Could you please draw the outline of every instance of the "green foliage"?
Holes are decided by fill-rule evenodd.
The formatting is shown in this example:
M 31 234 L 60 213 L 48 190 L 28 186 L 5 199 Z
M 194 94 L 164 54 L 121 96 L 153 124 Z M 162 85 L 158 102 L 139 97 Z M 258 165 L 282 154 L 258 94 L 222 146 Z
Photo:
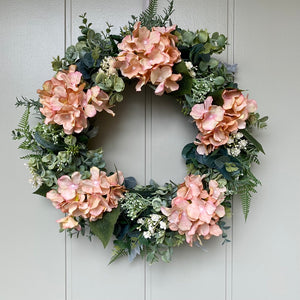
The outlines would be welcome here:
M 33 137 L 33 132 L 30 128 L 29 122 L 30 110 L 30 104 L 28 104 L 18 124 L 18 128 L 12 131 L 12 136 L 14 140 L 23 140 L 19 146 L 19 149 L 27 150 L 38 151 L 38 146 L 34 138 Z
M 162 212 L 162 207 L 171 207 L 172 201 L 176 196 L 178 186 L 172 182 L 160 186 L 152 180 L 147 186 L 138 185 L 133 177 L 129 177 L 124 180 L 127 192 L 119 201 L 118 207 L 104 214 L 103 218 L 92 222 L 82 217 L 74 217 L 81 227 L 80 232 L 75 229 L 67 229 L 70 236 L 86 235 L 91 240 L 92 236 L 97 236 L 105 248 L 114 234 L 116 238 L 111 263 L 122 256 L 128 255 L 131 262 L 137 255 L 143 256 L 151 264 L 160 260 L 170 263 L 174 248 L 185 242 L 185 235 L 168 229 L 168 218 Z M 30 152 L 21 158 L 29 160 L 27 164 L 32 177 L 32 182 L 39 188 L 33 193 L 45 196 L 48 191 L 57 188 L 57 179 L 63 175 L 70 175 L 77 170 L 83 179 L 91 178 L 90 169 L 93 165 L 106 172 L 102 149 L 88 150 L 88 140 L 97 134 L 93 119 L 89 119 L 88 127 L 79 133 L 65 134 L 62 126 L 55 124 L 43 124 L 44 117 L 40 112 L 41 102 L 23 97 L 17 100 L 16 107 L 25 106 L 25 111 L 17 127 L 13 132 L 13 139 L 22 141 L 19 147 Z M 92 24 L 88 22 L 86 13 L 80 16 L 82 23 L 79 28 L 81 33 L 76 44 L 68 47 L 63 58 L 53 58 L 52 67 L 55 72 L 68 69 L 71 64 L 75 64 L 82 75 L 81 83 L 84 83 L 84 91 L 94 86 L 98 86 L 109 95 L 109 105 L 114 105 L 123 100 L 122 93 L 125 87 L 124 79 L 115 68 L 113 57 L 119 54 L 118 44 L 125 35 L 131 34 L 137 21 L 149 29 L 155 26 L 166 26 L 172 24 L 170 18 L 174 10 L 174 1 L 170 0 L 162 15 L 158 15 L 158 0 L 150 0 L 149 7 L 137 17 L 133 16 L 127 26 L 122 28 L 119 35 L 112 34 L 112 25 L 108 24 L 106 30 L 98 33 L 91 28 Z M 201 175 L 204 189 L 208 190 L 210 180 L 217 180 L 219 187 L 226 187 L 225 199 L 222 203 L 226 211 L 226 215 L 230 214 L 232 197 L 236 194 L 240 195 L 245 221 L 249 213 L 251 198 L 260 182 L 251 171 L 251 165 L 259 162 L 258 153 L 264 151 L 261 145 L 252 135 L 251 128 L 265 128 L 268 117 L 262 117 L 257 113 L 250 113 L 247 122 L 247 128 L 231 134 L 227 142 L 208 155 L 197 154 L 195 143 L 186 144 L 182 152 L 189 174 Z M 193 106 L 204 101 L 208 96 L 212 96 L 214 105 L 223 105 L 222 92 L 226 89 L 236 89 L 237 85 L 234 81 L 235 66 L 230 66 L 218 60 L 216 55 L 223 52 L 227 44 L 227 38 L 222 34 L 216 32 L 211 34 L 204 30 L 191 31 L 178 28 L 172 33 L 178 37 L 177 46 L 181 53 L 182 60 L 173 66 L 173 74 L 182 74 L 182 79 L 178 81 L 179 89 L 171 94 L 181 103 L 184 114 L 189 115 Z M 222 219 L 217 222 L 222 230 L 223 243 L 230 241 L 226 232 L 229 228 Z M 31 127 L 29 123 L 31 109 L 37 113 L 38 124 Z
M 260 117 L 259 113 L 252 113 L 249 116 L 248 120 L 247 118 L 247 124 L 249 128 L 251 128 L 255 127 L 259 129 L 266 128 L 267 126 L 268 116 Z
M 30 99 L 27 98 L 22 96 L 20 100 L 20 98 L 17 98 L 17 100 L 15 104 L 16 107 L 25 106 L 25 107 L 30 109 L 32 108 L 37 112 L 39 113 L 39 108 L 43 106 L 41 104 L 38 100 Z
M 43 196 L 45 197 L 47 193 L 48 192 L 52 189 L 51 188 L 45 184 L 43 184 L 34 192 L 32 193 L 38 195 Z
M 116 242 L 120 242 L 117 240 L 115 241 L 114 242 L 114 246 L 112 256 L 109 262 L 109 264 L 111 264 L 121 257 L 129 255 L 128 254 L 128 249 L 127 247 L 123 247 L 119 244 Z
M 246 129 L 242 129 L 240 130 L 248 140 L 250 142 L 255 146 L 257 150 L 265 154 L 264 150 L 262 146 Z
M 92 222 L 89 223 L 91 231 L 94 234 L 102 241 L 104 248 L 106 247 L 113 234 L 114 228 L 118 218 L 120 214 L 120 207 L 118 207 L 109 212 L 104 214 L 103 218 L 96 221 Z
M 174 0 L 170 0 L 168 3 L 168 7 L 163 9 L 163 15 L 159 15 L 157 12 L 158 8 L 158 0 L 150 0 L 149 5 L 138 17 L 133 15 L 131 16 L 132 20 L 128 22 L 128 25 L 120 29 L 120 32 L 121 36 L 125 36 L 129 34 L 133 31 L 134 27 L 134 24 L 139 21 L 141 22 L 141 25 L 146 27 L 151 30 L 152 27 L 164 27 L 172 24 L 172 22 L 170 18 L 174 11 Z

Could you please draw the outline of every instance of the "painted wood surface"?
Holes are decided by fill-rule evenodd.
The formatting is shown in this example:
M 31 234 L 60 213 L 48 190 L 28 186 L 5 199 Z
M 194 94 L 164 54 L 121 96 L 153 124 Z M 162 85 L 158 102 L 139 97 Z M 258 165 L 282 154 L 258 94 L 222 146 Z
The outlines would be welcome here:
M 64 6 L 62 1 L 57 0 L 44 2 L 42 6 L 40 1 L 36 0 L 20 1 L 8 1 L 0 1 L 0 52 L 1 70 L 0 74 L 1 94 L 1 116 L 0 120 L 1 152 L 1 208 L 0 285 L 0 299 L 6 300 L 29 299 L 43 299 L 47 300 L 64 299 L 65 291 L 65 235 L 58 232 L 58 228 L 55 220 L 59 217 L 52 205 L 44 198 L 30 194 L 33 190 L 28 182 L 30 175 L 28 171 L 24 166 L 24 161 L 16 159 L 25 153 L 17 149 L 17 142 L 11 140 L 11 130 L 15 128 L 22 113 L 21 109 L 17 110 L 14 106 L 16 96 L 37 97 L 36 90 L 41 87 L 44 81 L 53 75 L 50 62 L 55 54 L 63 53 L 64 41 Z

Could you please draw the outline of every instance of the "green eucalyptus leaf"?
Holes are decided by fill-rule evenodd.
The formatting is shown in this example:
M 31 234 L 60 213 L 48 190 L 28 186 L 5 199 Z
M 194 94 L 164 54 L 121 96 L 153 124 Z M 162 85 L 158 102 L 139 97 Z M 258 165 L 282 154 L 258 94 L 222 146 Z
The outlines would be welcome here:
M 225 46 L 226 41 L 226 37 L 222 34 L 217 38 L 217 42 L 218 46 L 223 47 Z
M 186 31 L 182 34 L 182 38 L 183 42 L 189 45 L 192 45 L 194 40 L 196 36 L 193 32 L 187 31 Z
M 209 63 L 210 68 L 212 68 L 212 69 L 218 66 L 219 65 L 219 61 L 218 60 L 214 58 L 210 58 Z
M 90 41 L 92 41 L 95 36 L 95 31 L 91 29 L 89 29 L 87 35 L 87 39 Z
M 230 173 L 238 171 L 239 169 L 235 164 L 231 162 L 227 162 L 226 164 L 225 162 L 225 167 L 226 171 Z
M 79 52 L 83 50 L 86 46 L 86 43 L 83 41 L 79 41 L 81 42 L 76 43 L 75 47 L 78 52 L 79 50 Z
M 115 77 L 114 80 L 114 90 L 117 92 L 122 92 L 124 90 L 125 86 L 125 84 L 123 80 L 121 80 L 123 79 L 119 77 Z
M 212 34 L 212 38 L 213 40 L 217 40 L 218 36 L 219 38 L 219 33 L 218 32 L 215 32 Z
M 81 33 L 85 35 L 87 34 L 89 29 L 85 27 L 86 28 L 82 28 Z
M 86 36 L 79 36 L 78 39 L 79 42 L 84 41 L 86 41 Z
M 259 119 L 260 122 L 265 122 L 269 119 L 268 116 L 265 116 Z
M 202 43 L 206 43 L 208 39 L 208 37 L 209 37 L 207 32 L 203 30 L 201 30 L 198 35 L 199 41 Z
M 117 207 L 110 212 L 106 212 L 103 217 L 103 218 L 96 221 L 92 222 L 89 223 L 91 231 L 94 234 L 100 239 L 104 247 L 105 248 L 113 234 L 114 228 L 118 218 L 120 214 L 120 206 Z
M 199 67 L 201 71 L 206 71 L 208 68 L 209 64 L 207 62 L 201 61 L 200 60 Z
M 219 76 L 214 79 L 214 83 L 219 86 L 223 85 L 225 82 L 225 80 L 223 76 Z

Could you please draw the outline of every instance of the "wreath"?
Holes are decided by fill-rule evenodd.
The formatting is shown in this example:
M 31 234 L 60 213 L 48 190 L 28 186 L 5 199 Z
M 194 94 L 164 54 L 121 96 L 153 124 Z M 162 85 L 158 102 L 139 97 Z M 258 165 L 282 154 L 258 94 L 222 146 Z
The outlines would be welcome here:
M 82 17 L 81 34 L 76 44 L 68 47 L 63 58 L 58 57 L 51 63 L 56 75 L 44 83 L 42 88 L 37 91 L 40 99 L 17 98 L 16 107 L 25 106 L 25 110 L 17 129 L 13 131 L 13 139 L 22 140 L 19 148 L 31 151 L 21 158 L 28 160 L 27 165 L 32 176 L 31 181 L 38 189 L 33 193 L 45 196 L 66 215 L 57 221 L 62 231 L 67 230 L 71 237 L 82 235 L 99 237 L 105 248 L 111 238 L 115 237 L 111 262 L 126 254 L 132 260 L 138 255 L 145 256 L 148 262 L 152 263 L 160 258 L 165 262 L 170 262 L 174 247 L 185 243 L 198 246 L 213 236 L 222 236 L 223 242 L 229 242 L 226 232 L 225 215 L 229 216 L 233 195 L 240 195 L 245 220 L 249 212 L 251 196 L 260 182 L 251 171 L 251 163 L 259 163 L 258 154 L 264 152 L 262 146 L 252 135 L 253 128 L 264 128 L 268 117 L 261 118 L 257 111 L 256 101 L 246 97 L 234 81 L 235 65 L 229 65 L 216 58 L 227 47 L 227 37 L 216 32 L 210 35 L 206 30 L 189 31 L 172 24 L 170 17 L 174 10 L 172 0 L 161 16 L 157 14 L 158 0 L 151 0 L 147 9 L 137 17 L 133 16 L 126 26 L 121 28 L 119 34 L 112 34 L 112 25 L 107 24 L 107 31 L 98 33 L 93 30 L 84 13 Z M 115 115 L 113 107 L 123 100 L 122 93 L 128 81 L 135 81 L 137 93 L 146 85 L 150 86 L 156 95 L 170 94 L 181 104 L 183 114 L 192 119 L 199 132 L 195 139 L 183 148 L 182 155 L 187 167 L 187 174 L 180 185 L 170 182 L 160 187 L 154 180 L 145 186 L 139 185 L 133 177 L 124 177 L 122 171 L 109 172 L 105 167 L 102 149 L 89 149 L 88 140 L 97 135 L 97 128 L 94 122 L 99 113 Z M 34 127 L 29 125 L 30 111 L 34 111 L 39 121 Z

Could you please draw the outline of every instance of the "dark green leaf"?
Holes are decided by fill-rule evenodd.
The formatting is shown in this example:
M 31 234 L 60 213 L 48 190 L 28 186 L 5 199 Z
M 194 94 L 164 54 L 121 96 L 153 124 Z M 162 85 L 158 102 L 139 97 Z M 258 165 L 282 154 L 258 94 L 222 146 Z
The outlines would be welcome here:
M 40 195 L 45 197 L 47 193 L 51 190 L 51 187 L 49 187 L 45 184 L 42 184 L 37 190 L 33 192 L 33 194 Z
M 190 94 L 191 92 L 193 82 L 193 78 L 188 75 L 186 75 L 184 74 L 182 79 L 179 82 L 178 80 L 179 88 L 178 90 L 171 93 L 173 96 L 178 97 L 183 96 L 187 94 Z
M 124 180 L 124 184 L 127 189 L 131 189 L 135 187 L 137 184 L 137 182 L 135 178 L 133 177 L 126 177 Z
M 186 74 L 184 75 L 189 75 L 189 71 L 184 61 L 181 61 L 181 62 L 174 65 L 173 69 L 175 73 Z
M 53 143 L 46 140 L 36 131 L 34 134 L 34 137 L 37 143 L 44 148 L 48 150 L 55 151 L 53 152 L 63 151 L 65 149 L 66 145 L 60 144 L 53 144 Z
M 185 160 L 190 159 L 195 157 L 196 145 L 194 143 L 190 143 L 186 145 L 185 146 L 182 151 L 182 156 Z
M 104 248 L 106 247 L 113 233 L 115 225 L 120 214 L 120 207 L 118 207 L 109 212 L 105 213 L 102 219 L 100 219 L 94 222 L 90 222 L 90 228 L 92 233 L 94 234 L 102 241 Z
M 265 154 L 264 150 L 262 146 L 246 129 L 242 129 L 240 130 L 243 134 L 256 148 L 258 150 Z

